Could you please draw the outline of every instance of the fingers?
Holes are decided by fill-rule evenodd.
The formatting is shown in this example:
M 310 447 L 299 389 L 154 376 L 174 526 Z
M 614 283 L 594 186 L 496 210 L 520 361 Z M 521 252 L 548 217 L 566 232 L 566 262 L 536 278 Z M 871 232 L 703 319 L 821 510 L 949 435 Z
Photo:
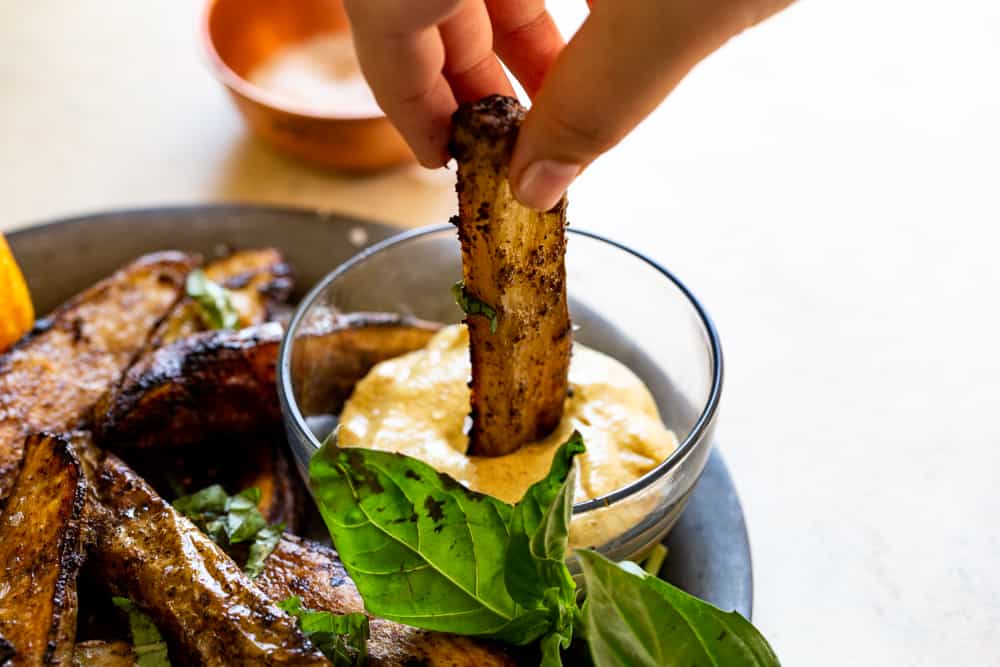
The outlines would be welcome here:
M 515 195 L 525 205 L 538 209 L 552 208 L 579 173 L 598 156 L 615 145 L 658 105 L 696 63 L 736 34 L 791 2 L 787 0 L 682 0 L 650 2 L 646 0 L 595 2 L 590 16 L 553 65 L 522 126 L 512 159 L 510 173 Z
M 436 23 L 445 20 L 459 8 L 460 0 L 423 0 L 414 4 L 403 0 L 344 0 L 351 21 L 360 65 L 380 106 L 408 142 L 421 164 L 430 168 L 443 166 L 448 158 L 446 147 L 450 131 L 450 116 L 457 106 L 452 90 L 442 73 L 445 61 L 445 51 Z
M 564 45 L 564 41 L 551 17 L 545 8 L 544 0 L 485 0 L 493 26 L 493 47 L 520 82 L 529 96 L 534 97 L 540 88 L 543 80 Z
M 473 101 L 490 94 L 514 95 L 513 89 L 493 51 L 493 35 L 488 14 L 482 0 L 465 0 L 457 11 L 440 25 L 440 32 L 445 51 L 444 76 L 448 81 L 458 102 Z

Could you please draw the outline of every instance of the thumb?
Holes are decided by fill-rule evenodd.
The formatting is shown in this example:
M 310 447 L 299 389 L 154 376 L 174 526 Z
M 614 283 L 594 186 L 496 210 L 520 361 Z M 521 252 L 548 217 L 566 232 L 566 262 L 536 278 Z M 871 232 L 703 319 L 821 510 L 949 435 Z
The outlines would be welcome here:
M 792 0 L 619 0 L 594 3 L 592 13 L 558 58 L 545 79 L 522 126 L 511 161 L 510 176 L 514 194 L 524 205 L 541 210 L 552 208 L 583 168 L 615 145 L 646 117 L 698 62 L 733 36 L 785 5 Z

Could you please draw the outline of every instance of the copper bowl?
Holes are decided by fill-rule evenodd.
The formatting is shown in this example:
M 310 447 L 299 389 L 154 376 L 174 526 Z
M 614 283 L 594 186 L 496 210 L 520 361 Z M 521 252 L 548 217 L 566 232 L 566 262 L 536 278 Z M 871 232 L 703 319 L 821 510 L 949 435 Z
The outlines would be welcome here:
M 247 78 L 250 72 L 280 49 L 318 35 L 348 31 L 350 26 L 340 0 L 208 0 L 202 23 L 202 40 L 215 76 L 225 85 L 250 128 L 259 136 L 282 151 L 315 164 L 347 171 L 371 171 L 413 161 L 414 155 L 385 115 L 358 116 L 322 114 L 297 106 L 294 101 L 285 102 L 251 83 Z

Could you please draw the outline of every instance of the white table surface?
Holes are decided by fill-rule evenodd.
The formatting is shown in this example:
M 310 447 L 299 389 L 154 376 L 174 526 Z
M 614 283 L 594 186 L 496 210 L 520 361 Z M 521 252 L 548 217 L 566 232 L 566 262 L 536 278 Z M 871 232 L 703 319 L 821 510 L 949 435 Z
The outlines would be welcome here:
M 721 331 L 728 364 L 719 437 L 747 511 L 755 562 L 756 620 L 787 665 L 1000 665 L 1000 418 L 1000 269 L 1000 6 L 988 1 L 926 2 L 805 1 L 762 27 L 735 40 L 701 66 L 639 130 L 589 171 L 571 191 L 571 221 L 638 246 L 673 268 L 705 302 Z M 248 137 L 228 100 L 207 71 L 196 47 L 195 24 L 200 2 L 168 0 L 85 2 L 0 2 L 0 230 L 64 215 L 133 206 L 221 201 L 275 202 L 351 212 L 412 226 L 444 220 L 455 208 L 450 178 L 413 169 L 366 179 L 336 178 L 286 160 Z M 583 0 L 561 1 L 555 7 L 560 24 L 570 30 L 582 16 Z

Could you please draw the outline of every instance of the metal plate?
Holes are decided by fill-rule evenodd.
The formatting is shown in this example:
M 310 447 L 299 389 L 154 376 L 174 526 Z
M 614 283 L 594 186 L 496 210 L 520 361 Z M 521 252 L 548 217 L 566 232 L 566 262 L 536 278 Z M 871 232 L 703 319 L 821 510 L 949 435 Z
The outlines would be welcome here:
M 25 273 L 40 315 L 142 253 L 167 249 L 194 251 L 210 257 L 231 248 L 274 246 L 282 250 L 297 273 L 299 296 L 336 266 L 367 245 L 384 239 L 398 231 L 392 226 L 303 210 L 253 206 L 222 205 L 122 211 L 61 220 L 8 234 L 10 245 Z M 661 575 L 672 583 L 726 610 L 734 609 L 749 617 L 752 609 L 752 572 L 749 546 L 742 512 L 732 481 L 719 453 L 713 452 L 680 520 L 664 543 L 671 549 Z

